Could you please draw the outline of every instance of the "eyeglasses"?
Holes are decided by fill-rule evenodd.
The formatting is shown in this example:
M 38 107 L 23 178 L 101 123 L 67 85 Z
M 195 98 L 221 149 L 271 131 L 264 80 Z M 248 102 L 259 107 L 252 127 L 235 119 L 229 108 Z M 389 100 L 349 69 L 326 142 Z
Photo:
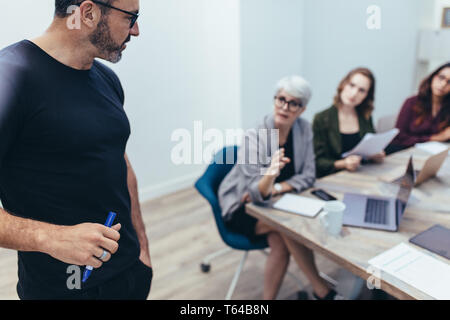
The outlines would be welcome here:
M 95 0 L 89 0 L 96 4 L 104 6 L 108 8 L 116 10 L 122 12 L 131 16 L 130 19 L 130 28 L 131 30 L 134 26 L 136 22 L 140 15 L 133 12 L 131 12 L 115 7 L 101 1 Z M 84 1 L 78 4 L 76 5 L 79 6 L 80 6 Z
M 438 75 L 438 79 L 441 81 L 446 83 L 446 85 L 450 85 L 450 79 L 447 78 L 443 75 Z
M 294 101 L 288 101 L 283 97 L 274 96 L 276 108 L 277 107 L 280 108 L 280 109 L 287 105 L 290 112 L 295 112 L 304 107 L 302 103 L 298 103 Z

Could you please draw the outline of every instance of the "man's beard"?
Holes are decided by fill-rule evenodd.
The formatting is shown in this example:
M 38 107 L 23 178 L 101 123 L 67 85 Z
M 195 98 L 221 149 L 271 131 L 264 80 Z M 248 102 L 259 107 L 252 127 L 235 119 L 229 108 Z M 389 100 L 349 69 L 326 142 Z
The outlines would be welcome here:
M 122 49 L 124 44 L 129 41 L 130 36 L 124 43 L 119 46 L 115 43 L 111 36 L 110 30 L 105 17 L 102 18 L 98 25 L 96 30 L 90 35 L 89 39 L 92 44 L 99 50 L 99 55 L 106 60 L 112 63 L 117 63 L 121 60 L 122 56 Z

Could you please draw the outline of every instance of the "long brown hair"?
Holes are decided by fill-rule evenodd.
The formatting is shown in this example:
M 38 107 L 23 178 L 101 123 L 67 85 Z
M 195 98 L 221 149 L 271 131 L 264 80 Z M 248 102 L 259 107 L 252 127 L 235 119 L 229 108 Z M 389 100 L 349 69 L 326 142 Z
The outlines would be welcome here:
M 450 68 L 450 61 L 440 67 L 425 79 L 422 82 L 419 88 L 418 101 L 413 109 L 418 116 L 416 122 L 415 120 L 415 125 L 419 125 L 423 123 L 426 118 L 432 115 L 432 82 L 435 76 L 437 76 L 442 70 L 446 68 Z M 443 130 L 450 125 L 450 92 L 443 97 L 441 104 L 441 110 L 443 117 L 438 127 L 439 131 Z
M 337 89 L 337 93 L 334 99 L 334 105 L 338 108 L 343 104 L 341 98 L 341 94 L 344 88 L 350 81 L 354 75 L 359 74 L 367 77 L 371 81 L 371 85 L 366 98 L 365 98 L 361 104 L 356 107 L 357 114 L 363 115 L 367 119 L 369 119 L 374 109 L 375 91 L 375 87 L 376 83 L 375 78 L 373 74 L 369 69 L 365 68 L 357 68 L 350 71 L 341 81 Z

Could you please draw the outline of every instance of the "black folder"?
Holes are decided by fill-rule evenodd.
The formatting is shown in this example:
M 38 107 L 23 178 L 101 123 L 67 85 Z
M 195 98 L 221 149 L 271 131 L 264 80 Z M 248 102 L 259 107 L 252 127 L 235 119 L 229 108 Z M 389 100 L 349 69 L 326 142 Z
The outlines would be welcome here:
M 450 230 L 440 225 L 436 225 L 419 234 L 410 239 L 409 241 L 414 244 L 446 258 L 450 260 Z

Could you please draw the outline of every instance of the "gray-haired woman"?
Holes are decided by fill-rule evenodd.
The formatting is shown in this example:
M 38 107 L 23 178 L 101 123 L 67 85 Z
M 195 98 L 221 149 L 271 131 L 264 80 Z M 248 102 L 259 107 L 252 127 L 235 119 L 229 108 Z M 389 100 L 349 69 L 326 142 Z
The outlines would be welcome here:
M 301 269 L 309 279 L 314 291 L 314 296 L 318 299 L 334 299 L 338 296 L 319 275 L 314 260 L 313 252 L 304 246 L 290 239 L 262 222 L 252 217 L 245 212 L 245 204 L 249 202 L 258 203 L 268 203 L 272 196 L 292 191 L 300 192 L 313 186 L 315 179 L 315 160 L 313 146 L 313 136 L 311 125 L 305 120 L 299 117 L 305 110 L 312 94 L 309 83 L 299 76 L 291 76 L 282 79 L 278 82 L 274 99 L 274 109 L 272 114 L 266 116 L 258 128 L 246 132 L 243 144 L 239 150 L 237 163 L 219 186 L 219 200 L 223 213 L 225 223 L 229 229 L 247 236 L 251 239 L 256 239 L 263 236 L 267 238 L 271 250 L 266 263 L 264 279 L 263 299 L 275 299 L 280 287 L 288 266 L 291 253 Z M 256 163 L 250 159 L 257 159 Z

